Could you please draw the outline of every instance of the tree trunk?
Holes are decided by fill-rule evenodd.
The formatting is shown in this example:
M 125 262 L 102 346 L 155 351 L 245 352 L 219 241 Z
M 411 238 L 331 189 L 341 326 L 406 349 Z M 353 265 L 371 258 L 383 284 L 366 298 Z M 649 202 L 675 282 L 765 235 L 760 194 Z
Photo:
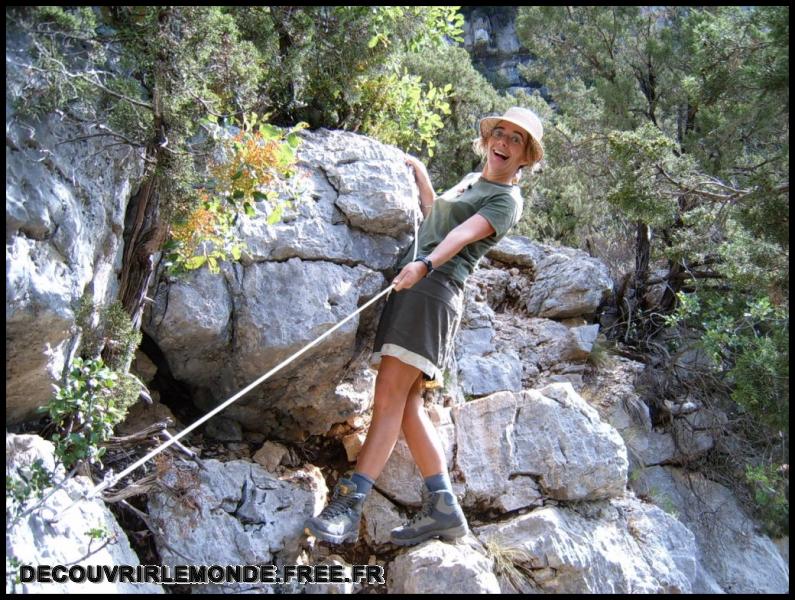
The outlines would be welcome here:
M 635 290 L 636 305 L 642 309 L 645 308 L 644 303 L 644 297 L 646 290 L 650 257 L 650 250 L 651 230 L 647 223 L 638 220 L 637 226 L 635 268 L 633 286 Z
M 133 330 L 139 330 L 146 296 L 155 268 L 154 254 L 163 246 L 168 230 L 167 225 L 160 223 L 159 214 L 160 195 L 158 191 L 160 178 L 163 171 L 168 127 L 165 121 L 161 97 L 169 92 L 169 75 L 173 62 L 164 45 L 157 54 L 154 66 L 152 93 L 153 127 L 151 136 L 146 148 L 147 163 L 150 167 L 139 190 L 129 201 L 125 217 L 124 248 L 118 297 L 130 318 Z M 172 8 L 165 8 L 158 12 L 158 24 L 162 31 L 169 31 Z M 113 364 L 118 361 L 114 349 L 106 347 L 101 354 L 106 363 Z M 129 370 L 129 364 L 116 366 L 125 372 Z
M 663 314 L 670 314 L 676 307 L 676 295 L 681 289 L 684 283 L 684 279 L 680 276 L 684 271 L 681 261 L 677 261 L 670 264 L 668 273 L 666 277 L 666 286 L 658 306 L 659 311 Z
M 125 221 L 131 225 L 129 236 L 125 235 L 125 253 L 122 269 L 119 297 L 123 306 L 131 318 L 133 326 L 137 329 L 140 325 L 145 295 L 150 283 L 154 268 L 153 255 L 162 247 L 167 230 L 166 226 L 159 222 L 159 199 L 157 175 L 153 174 L 144 183 L 137 194 L 130 200 Z

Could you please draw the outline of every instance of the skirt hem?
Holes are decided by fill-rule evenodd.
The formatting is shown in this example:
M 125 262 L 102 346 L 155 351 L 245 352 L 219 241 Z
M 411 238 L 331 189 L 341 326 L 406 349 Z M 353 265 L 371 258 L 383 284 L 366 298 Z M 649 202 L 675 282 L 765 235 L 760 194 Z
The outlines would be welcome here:
M 372 353 L 371 366 L 380 365 L 381 357 L 385 355 L 394 357 L 411 366 L 413 366 L 423 372 L 429 379 L 441 382 L 443 377 L 442 371 L 426 358 L 399 345 L 385 342 L 382 346 L 380 351 Z

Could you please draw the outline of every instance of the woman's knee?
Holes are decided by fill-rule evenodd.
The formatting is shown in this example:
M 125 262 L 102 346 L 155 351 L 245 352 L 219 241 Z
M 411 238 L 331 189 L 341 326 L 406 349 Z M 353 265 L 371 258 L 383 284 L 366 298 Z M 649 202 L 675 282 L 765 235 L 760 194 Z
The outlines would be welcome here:
M 422 374 L 420 374 L 411 389 L 408 395 L 404 411 L 403 422 L 408 423 L 416 422 L 421 416 L 424 411 L 424 401 L 422 391 L 422 383 L 423 381 Z

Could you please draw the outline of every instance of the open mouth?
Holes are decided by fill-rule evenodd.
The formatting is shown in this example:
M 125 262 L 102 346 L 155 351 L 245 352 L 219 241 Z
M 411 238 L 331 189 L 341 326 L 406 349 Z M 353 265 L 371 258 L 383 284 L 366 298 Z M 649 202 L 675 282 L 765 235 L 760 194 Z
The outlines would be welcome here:
M 508 160 L 508 156 L 504 154 L 497 150 L 493 150 L 493 153 L 497 158 L 500 162 L 504 162 Z

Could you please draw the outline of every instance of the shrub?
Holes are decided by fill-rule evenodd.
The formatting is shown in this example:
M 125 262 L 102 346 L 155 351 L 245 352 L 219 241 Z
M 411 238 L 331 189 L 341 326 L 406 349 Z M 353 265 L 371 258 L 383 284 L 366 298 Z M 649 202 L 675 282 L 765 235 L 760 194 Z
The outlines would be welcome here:
M 47 410 L 58 430 L 52 437 L 56 455 L 68 469 L 83 459 L 90 464 L 99 462 L 106 449 L 99 446 L 112 435 L 114 426 L 123 420 L 129 406 L 116 391 L 120 378 L 118 374 L 107 367 L 101 359 L 93 360 L 84 360 L 78 357 L 74 360 L 63 387 L 55 385 L 56 397 L 49 403 Z
M 704 332 L 700 343 L 712 361 L 715 372 L 732 384 L 732 399 L 768 428 L 788 433 L 788 353 L 789 349 L 788 314 L 786 307 L 774 307 L 767 295 L 741 304 L 736 298 L 710 294 L 687 294 L 679 292 L 677 311 L 664 321 L 669 325 L 682 321 Z
M 256 113 L 244 116 L 242 128 L 233 136 L 224 138 L 219 159 L 211 161 L 208 168 L 209 175 L 203 187 L 198 189 L 199 202 L 189 205 L 171 226 L 170 237 L 163 249 L 168 252 L 165 266 L 175 275 L 197 269 L 207 264 L 211 272 L 219 273 L 219 260 L 239 260 L 245 245 L 235 236 L 234 225 L 240 212 L 252 217 L 256 214 L 255 203 L 262 203 L 264 210 L 268 211 L 268 224 L 278 223 L 294 195 L 289 183 L 295 174 L 296 157 L 300 142 L 297 132 L 307 126 L 302 122 L 288 131 L 284 131 L 267 123 L 260 123 Z M 213 126 L 216 119 L 208 119 L 206 125 Z
M 83 359 L 97 359 L 103 351 L 109 368 L 119 371 L 124 372 L 129 368 L 135 351 L 139 345 L 142 337 L 140 332 L 133 326 L 129 316 L 120 302 L 116 301 L 105 307 L 97 307 L 93 302 L 93 297 L 87 293 L 81 299 L 75 314 L 75 322 L 81 333 L 81 344 L 79 353 Z
M 745 475 L 747 483 L 752 487 L 755 501 L 760 510 L 759 515 L 768 534 L 773 537 L 788 536 L 789 532 L 788 476 L 788 465 L 771 464 L 773 465 L 747 466 Z

